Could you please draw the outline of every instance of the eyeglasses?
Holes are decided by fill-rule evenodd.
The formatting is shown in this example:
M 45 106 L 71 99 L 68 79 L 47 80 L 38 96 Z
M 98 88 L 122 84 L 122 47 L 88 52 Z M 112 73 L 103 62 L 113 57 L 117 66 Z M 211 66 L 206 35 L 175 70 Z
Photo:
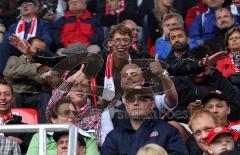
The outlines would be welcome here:
M 142 103 L 144 103 L 149 102 L 154 100 L 154 96 L 152 95 L 132 95 L 134 96 L 129 96 L 125 98 L 126 102 L 128 103 L 132 103 L 136 101 L 136 100 Z
M 129 38 L 119 38 L 112 40 L 113 43 L 119 45 L 121 43 L 125 45 L 130 45 L 131 43 L 131 39 Z
M 64 117 L 74 117 L 78 115 L 78 111 L 66 110 L 65 110 L 61 112 L 58 112 L 58 115 L 60 115 Z

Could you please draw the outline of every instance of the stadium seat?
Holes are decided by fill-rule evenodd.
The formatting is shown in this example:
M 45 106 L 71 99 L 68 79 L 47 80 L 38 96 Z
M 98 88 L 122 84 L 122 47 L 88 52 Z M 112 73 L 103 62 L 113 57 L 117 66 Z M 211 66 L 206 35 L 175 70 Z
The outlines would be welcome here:
M 11 113 L 12 111 L 12 114 L 20 116 L 22 116 L 22 122 L 29 124 L 38 124 L 38 113 L 35 109 L 29 108 L 12 108 Z

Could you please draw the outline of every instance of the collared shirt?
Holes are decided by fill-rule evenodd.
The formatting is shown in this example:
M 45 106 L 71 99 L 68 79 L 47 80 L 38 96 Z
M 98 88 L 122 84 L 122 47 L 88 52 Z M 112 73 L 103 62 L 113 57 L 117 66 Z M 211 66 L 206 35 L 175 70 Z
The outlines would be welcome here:
M 2 136 L 0 138 L 0 154 L 3 155 L 21 155 L 21 153 L 20 146 L 16 143 L 10 140 L 5 138 Z
M 166 149 L 169 155 L 177 154 L 178 155 L 186 155 L 189 153 L 188 152 L 185 145 L 183 140 L 177 129 L 162 120 L 154 119 L 148 119 L 136 130 L 134 130 L 129 120 L 126 121 L 123 126 L 120 127 L 115 129 L 108 134 L 102 148 L 102 152 L 101 153 L 105 155 L 135 155 L 140 147 L 150 143 L 154 143 L 159 145 Z

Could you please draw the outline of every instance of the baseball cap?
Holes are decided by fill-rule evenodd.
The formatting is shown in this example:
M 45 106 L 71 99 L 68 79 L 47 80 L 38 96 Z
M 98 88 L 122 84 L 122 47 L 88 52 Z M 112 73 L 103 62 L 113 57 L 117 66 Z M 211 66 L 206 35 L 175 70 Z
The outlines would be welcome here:
M 90 135 L 81 129 L 78 129 L 78 141 L 81 146 L 86 146 L 86 144 L 84 138 L 85 137 L 92 137 Z M 55 141 L 56 143 L 58 141 L 60 137 L 64 135 L 68 135 L 69 134 L 66 130 L 65 132 L 54 132 L 53 137 L 53 138 Z
M 205 95 L 201 101 L 204 106 L 209 100 L 210 100 L 214 98 L 216 98 L 222 101 L 228 101 L 226 97 L 221 91 L 217 90 L 209 92 L 207 95 Z M 228 105 L 228 102 L 227 103 Z
M 153 99 L 154 94 L 151 88 L 147 87 L 135 87 L 135 88 L 127 90 L 126 93 L 125 91 L 123 96 L 125 100 L 127 100 L 131 98 L 136 95 L 147 95 L 152 97 Z
M 23 4 L 22 3 L 26 2 L 29 3 L 37 4 L 37 1 L 35 0 L 21 0 L 17 2 L 19 3 L 18 4 L 19 6 Z
M 226 127 L 218 126 L 220 127 L 218 127 L 211 129 L 208 135 L 207 139 L 207 143 L 210 144 L 211 144 L 214 139 L 219 135 L 225 133 L 231 135 L 234 139 L 235 141 L 236 139 L 236 137 L 233 131 L 230 129 Z

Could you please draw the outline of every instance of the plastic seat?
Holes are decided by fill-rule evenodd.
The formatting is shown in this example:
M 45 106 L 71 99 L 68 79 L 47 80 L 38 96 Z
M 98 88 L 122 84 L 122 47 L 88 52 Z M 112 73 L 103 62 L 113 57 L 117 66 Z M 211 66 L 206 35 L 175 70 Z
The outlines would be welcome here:
M 12 114 L 17 115 L 22 117 L 22 122 L 29 124 L 37 124 L 39 123 L 38 118 L 38 113 L 35 109 L 29 108 L 12 108 L 11 110 Z

